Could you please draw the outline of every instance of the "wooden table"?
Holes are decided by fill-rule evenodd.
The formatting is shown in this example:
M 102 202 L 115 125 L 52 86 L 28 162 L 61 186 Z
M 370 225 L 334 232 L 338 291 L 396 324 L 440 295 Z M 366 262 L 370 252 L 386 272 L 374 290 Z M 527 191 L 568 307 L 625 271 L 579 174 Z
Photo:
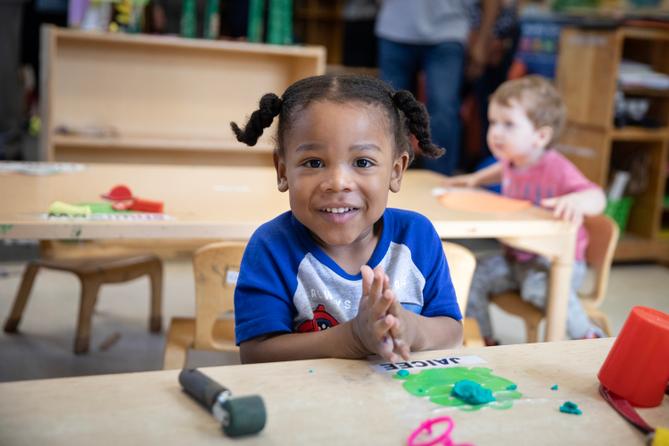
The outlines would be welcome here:
M 232 390 L 235 395 L 259 394 L 263 397 L 267 410 L 267 425 L 260 434 L 234 443 L 254 445 L 282 445 L 355 444 L 404 445 L 410 433 L 426 419 L 446 415 L 455 421 L 453 439 L 458 443 L 467 442 L 478 446 L 527 444 L 556 445 L 644 445 L 641 434 L 620 417 L 599 395 L 597 373 L 614 339 L 610 339 L 515 345 L 451 351 L 424 352 L 411 355 L 413 360 L 439 358 L 461 355 L 475 355 L 487 362 L 481 366 L 493 369 L 493 373 L 516 383 L 523 396 L 508 410 L 496 410 L 488 407 L 472 412 L 443 407 L 408 393 L 391 374 L 374 371 L 368 361 L 329 359 L 204 368 L 203 372 Z M 214 418 L 181 391 L 177 378 L 178 371 L 163 371 L 17 382 L 0 384 L 0 445 L 121 445 L 134 444 L 141 445 L 232 444 L 233 440 L 223 436 Z M 669 422 L 669 396 L 658 408 L 640 410 L 641 415 L 653 426 Z M 567 400 L 577 403 L 584 413 L 580 416 L 562 414 L 557 409 Z M 555 383 L 560 387 L 556 392 L 550 389 Z
M 0 213 L 0 239 L 208 239 L 247 240 L 258 226 L 288 209 L 288 195 L 277 191 L 273 168 L 253 167 L 221 167 L 88 164 L 85 170 L 73 173 L 44 176 L 31 176 L 16 174 L 0 174 L 0 187 L 3 197 Z M 553 259 L 547 313 L 546 340 L 558 340 L 564 337 L 568 294 L 575 247 L 575 229 L 573 225 L 552 218 L 548 212 L 536 208 L 510 213 L 456 211 L 443 207 L 430 192 L 439 185 L 440 175 L 424 170 L 409 170 L 405 176 L 400 193 L 390 195 L 390 206 L 418 211 L 430 218 L 441 238 L 499 238 L 517 247 L 542 254 Z M 89 221 L 81 219 L 45 219 L 44 214 L 52 202 L 58 200 L 70 203 L 101 201 L 99 195 L 117 184 L 127 184 L 136 196 L 164 201 L 166 213 L 174 219 L 159 221 Z

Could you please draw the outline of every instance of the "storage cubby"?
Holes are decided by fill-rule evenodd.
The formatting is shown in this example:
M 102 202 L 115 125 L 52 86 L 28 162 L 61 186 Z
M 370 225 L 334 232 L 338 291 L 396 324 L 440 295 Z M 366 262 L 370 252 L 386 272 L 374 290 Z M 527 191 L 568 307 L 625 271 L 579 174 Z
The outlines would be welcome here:
M 43 94 L 41 158 L 52 161 L 183 164 L 272 165 L 272 132 L 266 132 L 255 147 L 249 148 L 235 140 L 229 126 L 230 121 L 242 122 L 257 107 L 259 98 L 266 92 L 282 93 L 292 82 L 305 77 L 325 73 L 325 50 L 321 47 L 284 46 L 227 41 L 212 41 L 165 36 L 135 35 L 85 32 L 48 26 L 43 29 Z
M 567 125 L 561 142 L 570 149 L 564 152 L 589 178 L 606 189 L 610 183 L 613 174 L 616 170 L 633 171 L 633 179 L 645 183 L 643 188 L 628 194 L 634 199 L 626 226 L 616 251 L 615 260 L 631 260 L 652 259 L 669 261 L 669 226 L 665 198 L 668 193 L 667 172 L 669 133 L 669 88 L 631 83 L 621 84 L 619 77 L 622 60 L 645 64 L 656 73 L 669 74 L 669 30 L 631 27 L 601 30 L 566 26 L 561 33 L 556 81 L 568 109 Z M 643 119 L 619 120 L 620 104 L 616 107 L 616 92 L 622 92 L 632 110 L 644 101 L 647 108 Z

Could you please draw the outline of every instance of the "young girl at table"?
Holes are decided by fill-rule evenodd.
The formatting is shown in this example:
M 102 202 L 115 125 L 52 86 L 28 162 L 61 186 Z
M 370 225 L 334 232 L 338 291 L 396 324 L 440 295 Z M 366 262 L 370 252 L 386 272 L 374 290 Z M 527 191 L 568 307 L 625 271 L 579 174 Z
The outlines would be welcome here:
M 567 333 L 572 338 L 602 337 L 602 331 L 590 321 L 584 311 L 577 294 L 586 274 L 585 255 L 588 237 L 582 222 L 584 215 L 600 214 L 605 206 L 605 195 L 599 187 L 585 178 L 577 168 L 556 150 L 551 149 L 563 128 L 566 115 L 566 109 L 557 91 L 547 80 L 538 76 L 527 76 L 501 85 L 490 98 L 489 115 L 490 124 L 487 135 L 488 145 L 498 162 L 475 173 L 452 177 L 445 181 L 446 186 L 464 186 L 471 187 L 501 182 L 503 196 L 531 201 L 536 205 L 552 209 L 555 216 L 580 224 L 577 236 L 574 270 L 572 277 L 568 306 Z M 522 298 L 540 308 L 545 308 L 546 302 L 549 262 L 546 258 L 507 248 L 504 253 L 479 259 L 472 282 L 466 314 L 478 320 L 483 337 L 488 345 L 497 343 L 494 338 L 488 310 L 489 295 L 518 289 Z
M 384 82 L 370 77 L 325 75 L 303 79 L 290 86 L 281 96 L 265 94 L 243 130 L 231 123 L 238 140 L 252 146 L 278 116 L 274 161 L 279 191 L 289 193 L 290 210 L 263 225 L 252 235 L 243 257 L 235 293 L 236 338 L 243 363 L 329 357 L 362 358 L 375 353 L 389 361 L 408 359 L 410 351 L 451 348 L 462 343 L 461 317 L 439 236 L 429 221 L 418 213 L 386 207 L 389 191 L 398 192 L 404 172 L 414 156 L 408 137 L 413 133 L 423 153 L 436 158 L 444 151 L 431 143 L 427 113 L 408 91 L 394 91 Z

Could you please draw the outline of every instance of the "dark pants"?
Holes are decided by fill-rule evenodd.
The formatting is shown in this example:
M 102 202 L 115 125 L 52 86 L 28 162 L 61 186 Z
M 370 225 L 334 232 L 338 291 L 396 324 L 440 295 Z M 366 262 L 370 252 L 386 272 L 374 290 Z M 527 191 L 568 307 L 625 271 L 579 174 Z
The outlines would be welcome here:
M 459 114 L 460 98 L 465 51 L 462 43 L 452 42 L 430 45 L 403 44 L 379 38 L 378 44 L 380 77 L 397 89 L 405 89 L 415 92 L 416 78 L 420 71 L 425 72 L 427 97 L 427 109 L 430 116 L 433 143 L 446 149 L 446 154 L 437 160 L 422 157 L 417 160 L 418 167 L 426 168 L 444 174 L 450 175 L 458 164 L 460 148 L 460 134 L 461 126 Z

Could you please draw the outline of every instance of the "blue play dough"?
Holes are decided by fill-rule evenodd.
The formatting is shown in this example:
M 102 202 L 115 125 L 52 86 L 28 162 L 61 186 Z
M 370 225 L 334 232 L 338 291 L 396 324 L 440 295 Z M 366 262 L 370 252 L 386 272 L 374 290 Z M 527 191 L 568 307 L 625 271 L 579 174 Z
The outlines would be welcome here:
M 463 380 L 456 382 L 451 392 L 451 396 L 455 397 L 471 405 L 479 405 L 495 401 L 495 397 L 492 395 L 492 391 L 483 387 L 478 383 L 470 380 Z

